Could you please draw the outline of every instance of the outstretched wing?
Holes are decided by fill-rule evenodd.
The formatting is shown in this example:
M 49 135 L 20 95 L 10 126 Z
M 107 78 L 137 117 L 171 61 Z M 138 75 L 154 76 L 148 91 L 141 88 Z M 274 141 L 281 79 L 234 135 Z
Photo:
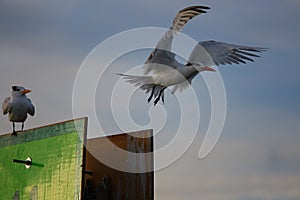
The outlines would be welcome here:
M 2 106 L 3 115 L 5 115 L 9 112 L 10 108 L 10 99 L 12 98 L 8 97 L 3 101 Z
M 268 49 L 264 48 L 244 46 L 225 43 L 221 42 L 211 41 L 204 41 L 198 43 L 194 48 L 192 52 L 189 57 L 188 61 L 191 63 L 198 62 L 205 66 L 209 66 L 216 65 L 216 66 L 230 64 L 236 64 L 245 63 L 248 61 L 254 62 L 253 57 L 261 57 L 256 53 L 260 53 Z
M 211 8 L 205 6 L 191 6 L 183 9 L 178 12 L 175 17 L 172 25 L 170 28 L 159 41 L 156 47 L 151 53 L 147 59 L 144 66 L 144 74 L 147 74 L 153 70 L 155 71 L 159 71 L 159 69 L 155 69 L 159 66 L 155 65 L 148 64 L 150 63 L 156 63 L 163 64 L 165 63 L 161 63 L 165 60 L 171 60 L 175 59 L 175 55 L 172 52 L 172 41 L 174 36 L 177 32 L 181 31 L 187 22 L 196 16 L 206 12 L 206 10 Z M 157 49 L 161 50 L 163 51 L 157 51 L 159 50 Z
M 186 24 L 189 21 L 196 16 L 200 15 L 200 14 L 208 12 L 205 10 L 210 9 L 210 8 L 206 6 L 190 6 L 183 9 L 178 12 L 173 20 L 172 26 L 170 28 L 159 41 L 156 47 L 156 48 L 161 49 L 168 51 L 171 51 L 172 49 L 172 42 L 173 38 L 176 33 L 181 31 L 182 29 Z M 147 63 L 148 59 L 146 62 Z
M 205 6 L 189 6 L 179 11 L 175 17 L 173 21 L 173 24 L 171 28 L 172 29 L 178 32 L 179 31 L 181 31 L 183 27 L 184 27 L 187 22 L 196 16 L 201 14 L 203 13 L 207 13 L 206 10 L 211 8 Z

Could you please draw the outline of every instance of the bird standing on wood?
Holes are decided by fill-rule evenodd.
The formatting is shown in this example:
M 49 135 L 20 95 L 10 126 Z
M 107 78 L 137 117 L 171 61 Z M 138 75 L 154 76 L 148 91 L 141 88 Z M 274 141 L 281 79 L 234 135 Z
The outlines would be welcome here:
M 260 57 L 254 53 L 259 53 L 267 49 L 263 48 L 243 46 L 213 41 L 207 41 L 199 42 L 194 48 L 190 55 L 186 64 L 179 63 L 175 58 L 176 54 L 172 52 L 172 42 L 176 33 L 180 32 L 186 23 L 194 17 L 206 12 L 210 8 L 206 6 L 190 6 L 179 11 L 175 17 L 172 25 L 159 41 L 155 49 L 151 53 L 144 65 L 144 76 L 140 76 L 123 74 L 119 74 L 130 83 L 131 83 L 145 91 L 147 93 L 151 92 L 148 101 L 149 103 L 154 96 L 154 106 L 161 100 L 164 102 L 164 90 L 170 86 L 174 86 L 172 90 L 173 94 L 177 90 L 181 91 L 190 85 L 193 78 L 202 71 L 217 71 L 210 66 L 216 66 L 228 64 L 235 64 L 246 63 L 246 61 L 253 61 L 252 57 Z
M 30 99 L 26 97 L 27 92 L 28 93 L 32 91 L 21 86 L 12 86 L 12 90 L 11 97 L 8 97 L 3 101 L 2 106 L 3 114 L 5 115 L 8 113 L 9 122 L 10 120 L 13 124 L 13 131 L 12 136 L 17 136 L 17 132 L 15 130 L 15 122 L 23 123 L 22 124 L 22 132 L 24 128 L 24 121 L 25 121 L 27 117 L 27 113 L 31 115 L 32 117 L 35 113 L 35 109 Z

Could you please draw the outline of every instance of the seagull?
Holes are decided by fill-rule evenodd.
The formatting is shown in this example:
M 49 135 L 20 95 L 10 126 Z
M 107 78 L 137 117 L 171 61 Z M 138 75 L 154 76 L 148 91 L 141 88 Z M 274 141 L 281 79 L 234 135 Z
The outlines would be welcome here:
M 177 90 L 182 91 L 190 85 L 193 78 L 201 72 L 208 71 L 213 72 L 217 71 L 211 67 L 216 66 L 230 64 L 238 64 L 242 63 L 246 64 L 246 61 L 254 61 L 251 57 L 260 57 L 256 54 L 266 50 L 266 48 L 244 46 L 215 41 L 212 40 L 199 42 L 194 48 L 189 56 L 188 60 L 184 65 L 175 59 L 176 54 L 172 52 L 172 42 L 177 33 L 180 32 L 187 22 L 197 16 L 206 13 L 209 7 L 205 6 L 189 6 L 179 11 L 174 18 L 172 26 L 169 29 L 158 42 L 155 49 L 150 54 L 143 67 L 143 76 L 123 74 L 117 73 L 121 76 L 128 82 L 150 94 L 148 101 L 149 104 L 154 97 L 154 106 L 161 100 L 164 104 L 164 90 L 172 85 L 172 93 L 176 92 Z
M 12 86 L 12 90 L 11 97 L 7 97 L 3 102 L 2 105 L 3 115 L 5 115 L 8 113 L 9 122 L 10 120 L 13 124 L 13 131 L 12 136 L 17 136 L 17 132 L 15 130 L 15 122 L 21 122 L 22 124 L 22 132 L 24 128 L 24 121 L 25 121 L 27 117 L 27 113 L 31 115 L 32 117 L 35 113 L 35 109 L 30 99 L 26 97 L 27 92 L 28 93 L 32 91 L 21 86 Z

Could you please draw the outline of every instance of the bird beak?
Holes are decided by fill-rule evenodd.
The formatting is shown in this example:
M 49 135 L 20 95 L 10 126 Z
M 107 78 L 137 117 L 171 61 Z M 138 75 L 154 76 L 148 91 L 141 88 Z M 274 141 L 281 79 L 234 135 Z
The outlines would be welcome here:
M 212 68 L 208 67 L 204 67 L 204 68 L 205 71 L 209 71 L 216 72 L 216 70 Z
M 32 91 L 28 89 L 26 89 L 20 92 L 20 93 L 24 94 L 29 93 Z

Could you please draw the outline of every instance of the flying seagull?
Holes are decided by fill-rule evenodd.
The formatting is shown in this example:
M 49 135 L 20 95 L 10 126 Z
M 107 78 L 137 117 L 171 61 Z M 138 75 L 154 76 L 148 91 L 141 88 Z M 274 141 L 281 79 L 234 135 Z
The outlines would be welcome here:
M 180 32 L 186 23 L 194 17 L 204 13 L 210 8 L 206 6 L 189 6 L 179 11 L 175 17 L 172 25 L 159 41 L 155 49 L 151 53 L 143 66 L 144 74 L 143 76 L 120 74 L 128 82 L 140 88 L 150 95 L 148 99 L 148 104 L 155 97 L 154 104 L 155 106 L 161 99 L 164 104 L 164 90 L 169 87 L 173 86 L 172 92 L 181 91 L 188 87 L 195 76 L 201 72 L 206 71 L 217 71 L 210 66 L 217 66 L 221 65 L 246 63 L 247 60 L 253 62 L 252 57 L 260 57 L 256 54 L 266 50 L 266 48 L 253 47 L 237 45 L 222 42 L 212 41 L 203 41 L 198 43 L 194 48 L 185 64 L 179 63 L 175 58 L 176 54 L 172 52 L 172 42 L 176 33 Z
M 24 128 L 24 121 L 25 121 L 27 117 L 27 113 L 33 116 L 35 112 L 35 109 L 30 99 L 26 97 L 27 92 L 28 93 L 32 91 L 21 86 L 12 86 L 12 90 L 11 97 L 8 97 L 3 101 L 2 106 L 3 114 L 5 115 L 8 113 L 9 122 L 10 120 L 13 124 L 13 131 L 12 136 L 17 136 L 17 132 L 15 130 L 15 122 L 21 122 L 22 124 L 22 130 L 21 128 L 22 132 Z

